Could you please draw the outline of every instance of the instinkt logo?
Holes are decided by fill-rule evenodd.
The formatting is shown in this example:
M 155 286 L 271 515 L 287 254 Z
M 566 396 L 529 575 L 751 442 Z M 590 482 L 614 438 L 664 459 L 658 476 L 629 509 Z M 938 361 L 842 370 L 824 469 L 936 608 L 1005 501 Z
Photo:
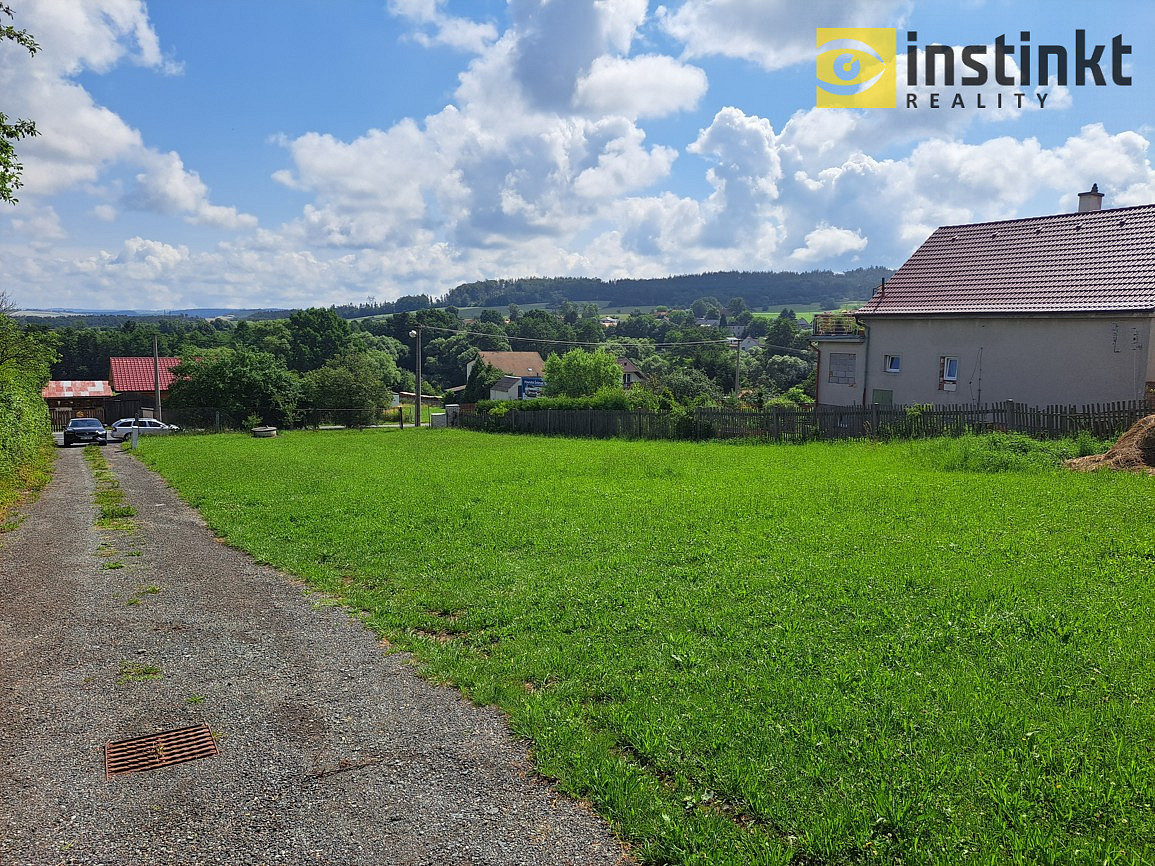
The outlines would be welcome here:
M 1010 43 L 1002 33 L 989 44 L 957 46 L 935 42 L 920 45 L 917 31 L 906 32 L 905 85 L 901 100 L 905 108 L 1021 108 L 1036 101 L 1040 109 L 1046 107 L 1049 86 L 1108 86 L 1130 86 L 1133 80 L 1125 72 L 1125 58 L 1133 52 L 1120 33 L 1107 44 L 1091 44 L 1084 29 L 1074 31 L 1073 48 L 1062 44 L 1032 44 L 1030 30 L 1019 31 L 1019 44 Z M 817 107 L 894 108 L 900 103 L 897 73 L 896 30 L 885 28 L 817 28 Z
M 817 28 L 817 107 L 896 108 L 896 30 L 891 28 Z

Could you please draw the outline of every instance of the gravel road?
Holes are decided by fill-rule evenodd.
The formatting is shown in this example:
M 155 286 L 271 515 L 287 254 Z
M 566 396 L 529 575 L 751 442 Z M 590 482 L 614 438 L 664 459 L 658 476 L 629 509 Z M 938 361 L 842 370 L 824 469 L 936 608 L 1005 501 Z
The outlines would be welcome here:
M 453 690 L 432 685 L 415 676 L 403 655 L 388 653 L 364 627 L 293 580 L 216 541 L 195 512 L 129 454 L 110 447 L 102 450 L 138 515 L 131 533 L 94 529 L 93 480 L 79 448 L 60 452 L 55 478 L 17 529 L 0 540 L 0 864 L 623 864 L 631 861 L 602 820 L 534 775 L 525 744 L 512 737 L 498 712 L 471 705 Z M 104 743 L 204 722 L 216 733 L 220 756 L 105 780 Z M 159 667 L 159 680 L 123 674 Z

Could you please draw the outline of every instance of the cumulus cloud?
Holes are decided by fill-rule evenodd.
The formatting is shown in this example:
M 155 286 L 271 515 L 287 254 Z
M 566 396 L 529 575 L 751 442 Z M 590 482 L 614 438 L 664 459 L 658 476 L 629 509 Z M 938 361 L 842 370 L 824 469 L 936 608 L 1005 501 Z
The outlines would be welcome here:
M 5 94 L 5 109 L 14 116 L 35 118 L 40 135 L 21 143 L 20 153 L 25 169 L 23 195 L 30 200 L 79 188 L 90 190 L 105 181 L 109 172 L 119 166 L 138 170 L 135 187 L 123 198 L 124 206 L 156 213 L 184 215 L 189 222 L 230 230 L 251 228 L 256 218 L 210 202 L 207 189 L 196 173 L 185 169 L 177 153 L 162 154 L 147 146 L 140 133 L 112 111 L 96 103 L 75 77 L 84 72 L 103 73 L 126 61 L 168 74 L 179 72 L 179 64 L 163 55 L 142 0 L 33 0 L 20 8 L 21 23 L 34 33 L 42 48 L 33 59 L 22 52 L 0 52 L 0 91 Z M 101 204 L 95 214 L 101 219 L 111 218 L 108 204 Z
M 137 158 L 146 169 L 136 175 L 134 187 L 122 198 L 121 203 L 125 208 L 167 215 L 183 215 L 188 222 L 232 230 L 256 227 L 256 217 L 236 212 L 236 208 L 212 205 L 208 197 L 208 189 L 197 173 L 186 170 L 179 155 L 174 152 L 160 154 L 153 151 L 146 151 Z
M 388 8 L 391 13 L 408 20 L 419 27 L 412 34 L 413 39 L 423 46 L 441 45 L 465 52 L 480 53 L 497 38 L 497 27 L 491 22 L 480 22 L 467 18 L 446 14 L 444 0 L 389 0 Z
M 837 3 L 825 2 L 798 3 L 794 0 L 688 0 L 675 10 L 660 6 L 658 13 L 664 29 L 685 45 L 685 55 L 690 58 L 717 55 L 753 61 L 769 71 L 804 62 L 814 63 L 816 28 L 821 27 L 890 27 L 900 20 L 910 4 L 904 0 L 845 0 Z
M 283 148 L 284 164 L 270 179 L 304 198 L 297 215 L 274 227 L 214 200 L 198 171 L 176 152 L 162 152 L 78 85 L 75 73 L 135 62 L 163 72 L 165 65 L 141 3 L 130 0 L 44 3 L 28 28 L 61 36 L 60 56 L 46 70 L 0 58 L 0 86 L 17 95 L 16 115 L 38 117 L 46 134 L 27 149 L 27 192 L 18 213 L 0 213 L 0 261 L 6 281 L 24 291 L 54 290 L 57 304 L 91 306 L 113 286 L 131 291 L 146 307 L 315 305 L 420 292 L 439 295 L 459 282 L 534 273 L 638 278 L 714 270 L 897 265 L 938 225 L 1074 209 L 1075 194 L 1097 181 L 1109 207 L 1155 201 L 1155 177 L 1149 161 L 1149 132 L 1091 123 L 1061 141 L 1011 135 L 1015 121 L 1041 112 L 1022 109 L 993 118 L 974 107 L 951 111 L 860 111 L 806 108 L 773 120 L 738 105 L 716 108 L 686 124 L 676 115 L 695 111 L 708 91 L 706 58 L 718 54 L 752 61 L 767 69 L 813 62 L 815 25 L 894 25 L 906 8 L 900 2 L 838 4 L 838 22 L 816 21 L 824 4 L 802 8 L 775 0 L 691 0 L 647 17 L 647 0 L 510 0 L 504 27 L 451 14 L 444 0 L 391 0 L 388 10 L 408 24 L 417 43 L 469 51 L 449 106 L 383 127 L 339 137 L 326 129 L 272 139 Z M 101 252 L 70 237 L 69 211 L 42 198 L 65 190 L 88 192 L 94 217 L 133 226 L 134 236 Z M 215 229 L 226 240 L 205 249 L 159 231 L 183 221 Z M 1052 87 L 1046 112 L 1071 104 L 1071 94 Z M 666 35 L 681 40 L 681 57 L 661 53 Z M 172 217 L 138 227 L 133 211 Z
M 793 250 L 788 258 L 792 262 L 799 264 L 809 264 L 837 257 L 849 252 L 857 252 L 866 248 L 868 241 L 859 231 L 841 228 L 821 222 L 815 229 L 806 234 L 804 245 Z
M 604 55 L 593 61 L 587 74 L 579 79 L 576 86 L 575 103 L 578 109 L 594 115 L 614 114 L 637 118 L 663 117 L 676 112 L 696 107 L 708 86 L 706 74 L 699 68 L 663 55 L 649 55 L 627 58 Z

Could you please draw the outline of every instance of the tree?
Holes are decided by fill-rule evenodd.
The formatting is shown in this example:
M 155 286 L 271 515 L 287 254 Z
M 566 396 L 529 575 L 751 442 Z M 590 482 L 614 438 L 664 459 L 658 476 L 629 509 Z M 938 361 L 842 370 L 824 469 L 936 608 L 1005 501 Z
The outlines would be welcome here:
M 170 388 L 170 399 L 174 408 L 214 409 L 225 414 L 231 423 L 238 426 L 250 415 L 258 415 L 265 423 L 281 425 L 292 420 L 298 403 L 300 379 L 272 354 L 246 349 L 223 349 L 214 350 L 194 359 L 184 359 L 173 370 L 175 378 Z
M 522 314 L 516 321 L 511 319 L 506 331 L 516 349 L 533 348 L 534 342 L 543 357 L 555 353 L 559 353 L 565 349 L 564 343 L 574 341 L 573 329 L 565 324 L 555 316 L 543 310 L 535 309 Z M 530 345 L 518 340 L 512 338 L 521 338 L 525 341 L 530 341 Z
M 732 316 L 736 317 L 747 311 L 747 305 L 742 297 L 731 297 L 726 305 L 726 311 Z
M 545 361 L 544 375 L 545 381 L 545 396 L 561 396 L 574 397 L 591 396 L 604 388 L 621 387 L 622 371 L 612 356 L 603 352 L 590 352 L 580 349 L 574 349 L 562 355 L 553 355 Z
M 691 305 L 691 310 L 696 318 L 700 318 L 715 319 L 720 318 L 722 311 L 722 305 L 718 299 L 711 296 L 696 299 Z
M 686 405 L 693 405 L 718 402 L 721 398 L 721 388 L 699 369 L 684 366 L 669 370 L 661 379 L 660 386 L 664 389 L 668 389 L 679 403 Z
M 763 350 L 758 356 L 752 378 L 755 384 L 769 390 L 771 394 L 783 393 L 791 388 L 804 382 L 809 375 L 814 365 L 809 361 L 798 357 L 772 353 L 772 350 Z
M 308 421 L 315 425 L 327 417 L 336 423 L 351 427 L 365 427 L 377 420 L 381 411 L 392 404 L 392 390 L 400 380 L 400 373 L 390 356 L 382 352 L 355 352 L 349 351 L 329 360 L 321 368 L 305 373 L 301 383 L 302 405 L 315 413 Z
M 464 404 L 476 403 L 490 398 L 490 390 L 503 376 L 502 372 L 488 363 L 479 360 L 473 367 L 467 380 L 465 389 L 460 396 L 460 402 Z
M 492 324 L 503 327 L 505 323 L 505 319 L 498 311 L 491 309 L 483 309 L 480 313 L 477 319 L 478 323 L 483 323 Z
M 38 387 L 42 387 L 49 381 L 50 367 L 57 359 L 56 351 L 57 341 L 56 335 L 46 332 L 39 332 L 22 329 L 10 316 L 14 306 L 8 301 L 6 292 L 0 291 L 0 374 L 11 374 L 39 382 Z
M 20 119 L 10 122 L 6 115 L 0 111 L 0 201 L 16 204 L 15 190 L 22 186 L 20 177 L 23 167 L 17 158 L 14 143 L 38 134 L 35 123 L 29 120 Z M 30 55 L 34 55 L 40 47 L 26 30 L 18 30 L 10 24 L 0 24 L 0 39 L 13 41 L 27 50 Z M 0 3 L 0 16 L 14 17 L 11 7 L 4 3 Z
M 347 347 L 350 340 L 351 330 L 349 323 L 330 309 L 311 308 L 292 312 L 287 323 L 290 339 L 289 368 L 299 372 L 306 372 L 323 366 L 325 362 L 339 354 Z

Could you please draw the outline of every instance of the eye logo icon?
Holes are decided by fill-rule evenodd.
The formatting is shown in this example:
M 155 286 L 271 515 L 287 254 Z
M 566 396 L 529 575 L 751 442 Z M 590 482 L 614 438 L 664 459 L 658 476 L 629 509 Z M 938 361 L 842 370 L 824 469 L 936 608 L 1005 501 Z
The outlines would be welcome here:
M 896 52 L 896 30 L 892 28 L 817 28 L 817 78 L 816 103 L 818 107 L 882 108 L 895 108 L 897 103 Z

